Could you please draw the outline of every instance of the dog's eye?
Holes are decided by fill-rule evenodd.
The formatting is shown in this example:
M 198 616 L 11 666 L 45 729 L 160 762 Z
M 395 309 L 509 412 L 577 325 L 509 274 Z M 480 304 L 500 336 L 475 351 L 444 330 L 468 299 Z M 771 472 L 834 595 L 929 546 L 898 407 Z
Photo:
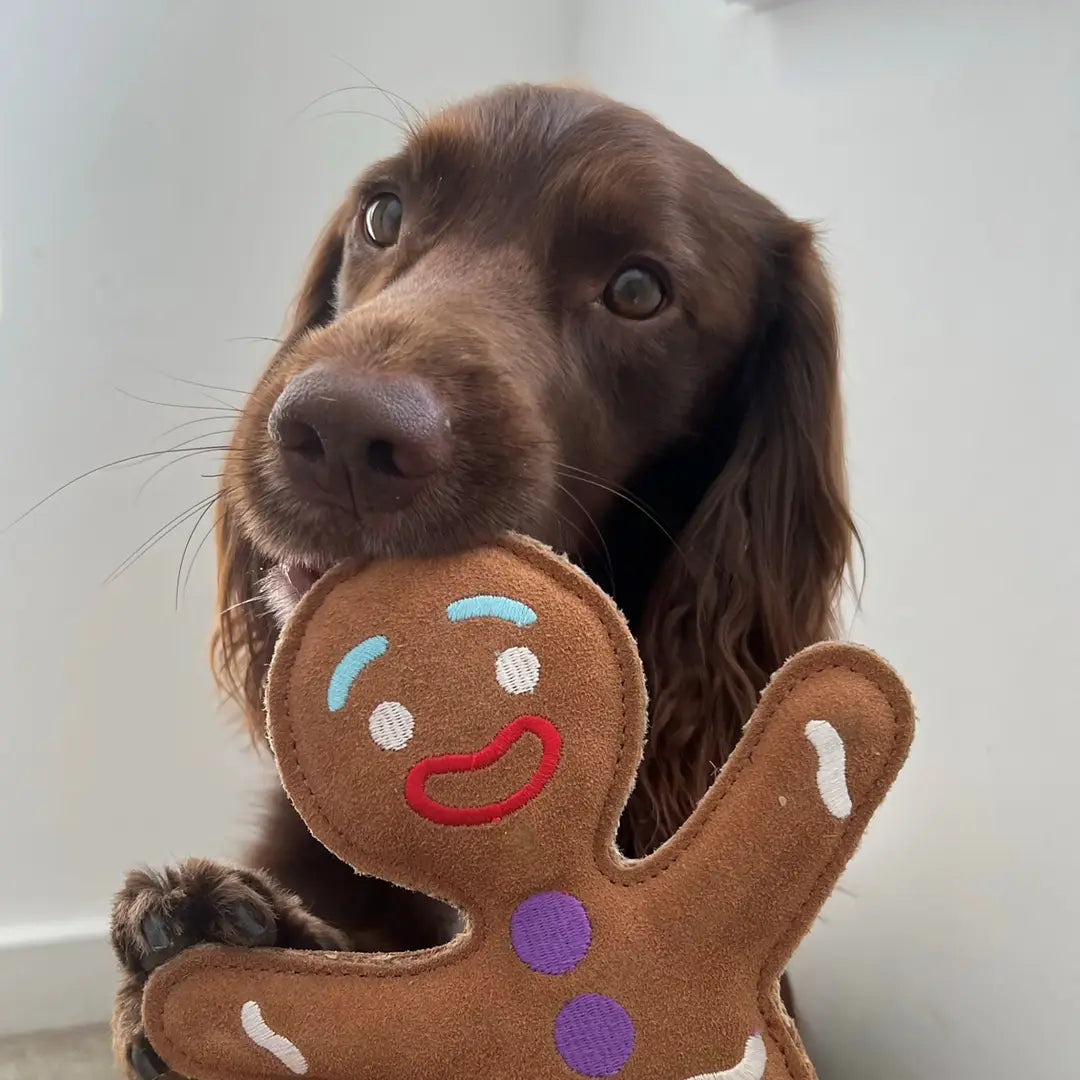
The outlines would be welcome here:
M 403 209 L 401 201 L 395 194 L 383 193 L 374 197 L 365 207 L 363 219 L 366 237 L 371 243 L 379 247 L 388 247 L 397 243 L 402 223 Z
M 664 286 L 656 273 L 646 267 L 634 266 L 621 270 L 608 284 L 603 295 L 603 302 L 608 309 L 622 317 L 632 319 L 644 319 L 655 315 L 664 305 L 666 298 Z

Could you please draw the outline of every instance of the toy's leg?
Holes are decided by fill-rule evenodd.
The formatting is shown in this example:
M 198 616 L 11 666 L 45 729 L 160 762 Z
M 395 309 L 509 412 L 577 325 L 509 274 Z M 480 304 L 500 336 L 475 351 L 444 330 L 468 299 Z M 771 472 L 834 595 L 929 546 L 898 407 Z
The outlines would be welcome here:
M 679 932 L 699 941 L 715 940 L 740 955 L 781 964 L 787 959 L 783 943 L 794 944 L 812 922 L 905 758 L 913 732 L 913 711 L 905 689 L 890 668 L 872 653 L 854 646 L 830 644 L 809 649 L 789 662 L 771 683 L 741 741 L 712 790 L 671 844 L 634 872 L 655 879 L 657 895 L 682 913 Z
M 184 948 L 199 942 L 217 942 L 248 946 L 280 945 L 288 948 L 325 949 L 348 947 L 346 939 L 338 931 L 308 914 L 293 895 L 284 890 L 266 875 L 196 858 L 158 872 L 133 871 L 115 900 L 112 918 L 112 944 L 124 973 L 117 995 L 113 1019 L 113 1042 L 118 1061 L 129 1077 L 150 1080 L 166 1072 L 167 1065 L 144 1037 L 141 1012 L 143 989 L 149 973 Z
M 498 1020 L 493 1003 L 462 994 L 462 987 L 472 985 L 470 974 L 460 969 L 476 957 L 463 951 L 460 960 L 439 952 L 403 962 L 355 954 L 291 953 L 275 949 L 251 951 L 210 946 L 189 950 L 155 974 L 148 984 L 143 1013 L 151 1041 L 177 1070 L 201 1080 L 262 1080 L 303 1075 L 315 1080 L 382 1080 L 389 1076 L 438 1077 L 468 1075 Z

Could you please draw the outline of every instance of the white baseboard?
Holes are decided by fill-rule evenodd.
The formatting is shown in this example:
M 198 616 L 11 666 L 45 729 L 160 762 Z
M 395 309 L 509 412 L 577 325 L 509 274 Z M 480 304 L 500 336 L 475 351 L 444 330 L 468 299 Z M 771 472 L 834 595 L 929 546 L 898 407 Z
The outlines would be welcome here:
M 119 972 L 109 944 L 107 926 L 101 919 L 0 926 L 0 1035 L 76 1026 L 106 1021 L 110 1015 Z

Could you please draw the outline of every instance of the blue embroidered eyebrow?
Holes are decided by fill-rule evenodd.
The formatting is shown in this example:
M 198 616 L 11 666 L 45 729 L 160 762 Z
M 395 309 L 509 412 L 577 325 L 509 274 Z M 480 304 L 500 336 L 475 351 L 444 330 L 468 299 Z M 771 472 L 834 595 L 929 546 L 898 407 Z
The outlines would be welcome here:
M 535 611 L 520 601 L 502 595 L 476 595 L 451 602 L 447 607 L 447 616 L 451 622 L 458 622 L 476 618 L 491 617 L 509 622 L 519 627 L 526 627 L 536 622 L 537 618 Z
M 348 651 L 335 668 L 329 682 L 327 694 L 327 703 L 330 711 L 338 711 L 345 705 L 351 686 L 359 674 L 369 663 L 385 654 L 389 644 L 387 637 L 378 635 L 366 639 Z

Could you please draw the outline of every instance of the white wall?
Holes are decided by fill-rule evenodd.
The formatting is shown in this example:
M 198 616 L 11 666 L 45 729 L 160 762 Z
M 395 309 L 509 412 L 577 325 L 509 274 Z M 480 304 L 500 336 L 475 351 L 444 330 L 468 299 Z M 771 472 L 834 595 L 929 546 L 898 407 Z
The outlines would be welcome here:
M 797 959 L 797 981 L 809 1043 L 826 1080 L 1076 1076 L 1071 1036 L 1080 1007 L 1076 775 L 1080 728 L 1073 684 L 1080 650 L 1080 513 L 1076 475 L 1080 460 L 1080 265 L 1080 1 L 806 0 L 762 14 L 711 0 L 684 0 L 658 11 L 656 0 L 597 0 L 587 14 L 579 64 L 601 88 L 652 110 L 797 214 L 822 220 L 843 305 L 853 496 L 869 554 L 864 607 L 851 632 L 892 658 L 910 683 L 922 715 L 913 757 L 837 895 Z
M 331 107 L 393 112 L 374 94 L 341 95 L 293 117 L 319 94 L 360 80 L 332 55 L 340 54 L 423 107 L 506 78 L 554 77 L 576 65 L 602 88 L 652 109 L 796 213 L 822 219 L 844 306 L 853 491 L 870 558 L 865 604 L 852 632 L 893 658 L 913 686 L 923 719 L 912 761 L 836 897 L 797 960 L 807 1036 L 826 1080 L 1070 1075 L 1066 1036 L 1080 1001 L 1073 780 L 1080 728 L 1066 693 L 1078 650 L 1077 372 L 1080 119 L 1078 0 L 806 0 L 762 15 L 714 1 L 621 0 L 549 6 L 508 0 L 398 3 L 123 0 L 8 0 L 0 9 L 0 388 L 7 406 L 0 429 L 0 523 L 88 466 L 171 442 L 154 440 L 167 426 L 207 414 L 142 405 L 115 394 L 113 387 L 172 402 L 211 403 L 160 373 L 244 388 L 270 348 L 228 338 L 274 333 L 310 241 L 351 174 L 396 139 L 392 125 L 359 115 L 313 118 Z M 144 537 L 210 488 L 197 459 L 167 471 L 134 501 L 145 468 L 106 474 L 72 487 L 0 539 L 4 579 L 0 673 L 7 697 L 0 718 L 0 1030 L 103 1016 L 113 976 L 99 933 L 109 894 L 132 861 L 234 851 L 243 839 L 264 777 L 217 714 L 203 656 L 212 602 L 209 553 L 204 550 L 179 613 L 172 599 L 184 534 L 175 535 L 107 589 L 98 584 Z
M 0 524 L 88 467 L 227 426 L 212 422 L 159 437 L 167 427 L 212 413 L 139 404 L 113 388 L 169 402 L 213 405 L 197 391 L 162 374 L 241 388 L 249 386 L 271 346 L 228 340 L 241 335 L 275 335 L 313 238 L 354 173 L 396 143 L 394 124 L 361 115 L 318 116 L 332 109 L 367 109 L 397 118 L 377 93 L 359 91 L 330 98 L 295 116 L 319 94 L 363 81 L 336 53 L 424 108 L 505 79 L 558 77 L 568 68 L 571 50 L 568 10 L 516 0 L 408 0 L 404 2 L 215 0 L 8 0 L 0 6 L 0 256 L 3 272 L 3 312 L 0 316 L 0 389 L 5 405 L 0 432 Z M 70 488 L 0 539 L 3 586 L 0 619 L 0 810 L 0 1031 L 106 1016 L 114 979 L 102 934 L 111 893 L 132 863 L 237 851 L 248 830 L 264 780 L 244 741 L 217 713 L 204 653 L 212 610 L 212 553 L 204 548 L 180 611 L 174 609 L 174 578 L 188 530 L 182 528 L 108 588 L 100 583 L 145 537 L 212 488 L 213 460 L 193 459 L 165 472 L 136 500 L 138 486 L 154 465 L 97 476 Z

